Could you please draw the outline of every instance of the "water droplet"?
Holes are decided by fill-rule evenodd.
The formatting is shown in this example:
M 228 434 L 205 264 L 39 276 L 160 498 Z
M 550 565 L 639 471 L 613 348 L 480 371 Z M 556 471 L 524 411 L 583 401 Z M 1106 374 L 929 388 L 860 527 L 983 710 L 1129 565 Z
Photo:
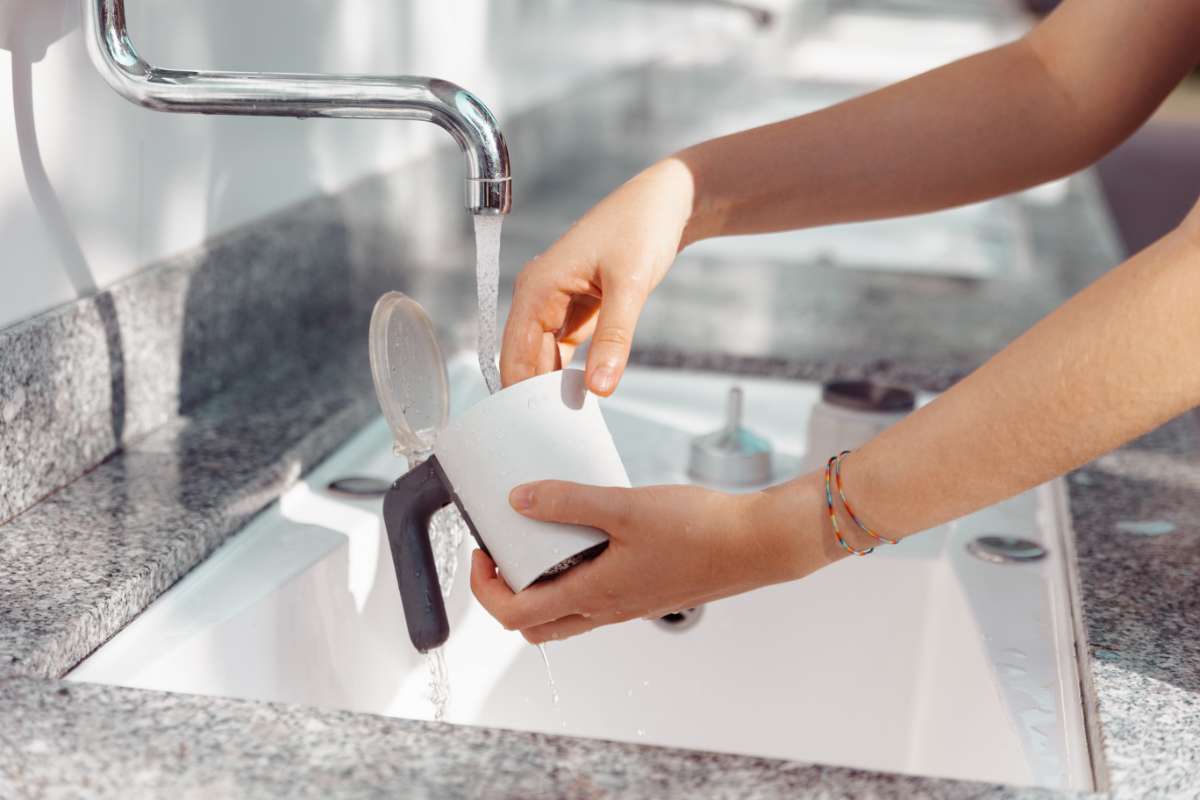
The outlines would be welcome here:
M 560 698 L 558 689 L 552 673 L 548 656 L 544 643 L 537 646 L 542 658 L 546 671 L 548 681 L 551 692 L 553 704 L 557 707 L 560 703 Z
M 1176 528 L 1175 524 L 1169 521 L 1162 520 L 1138 521 L 1125 520 L 1116 522 L 1115 527 L 1121 532 L 1145 536 L 1157 536 L 1164 535 L 1174 532 Z
M 645 730 L 641 728 L 638 728 L 636 732 L 637 736 L 642 737 L 646 736 L 645 735 Z

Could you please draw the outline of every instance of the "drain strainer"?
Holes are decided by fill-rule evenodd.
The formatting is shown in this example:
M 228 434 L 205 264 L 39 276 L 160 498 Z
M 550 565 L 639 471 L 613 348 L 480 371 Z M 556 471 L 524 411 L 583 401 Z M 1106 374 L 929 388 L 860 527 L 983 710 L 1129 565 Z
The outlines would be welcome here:
M 329 483 L 327 487 L 330 492 L 358 498 L 381 497 L 387 493 L 391 485 L 386 481 L 376 478 L 361 476 L 352 476 L 337 479 Z
M 1025 563 L 1039 560 L 1047 556 L 1047 550 L 1041 545 L 1029 539 L 1000 535 L 984 535 L 971 540 L 966 546 L 967 551 L 976 557 L 987 562 L 1000 564 Z
M 659 627 L 676 632 L 681 632 L 691 628 L 697 623 L 702 615 L 704 606 L 694 607 L 667 614 L 653 621 Z

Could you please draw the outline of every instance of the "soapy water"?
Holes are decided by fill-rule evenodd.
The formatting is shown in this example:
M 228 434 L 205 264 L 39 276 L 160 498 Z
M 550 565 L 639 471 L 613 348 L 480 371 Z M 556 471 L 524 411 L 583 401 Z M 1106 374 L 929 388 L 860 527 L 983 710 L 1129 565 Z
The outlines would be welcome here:
M 500 240 L 503 217 L 495 215 L 475 215 L 474 220 L 476 247 L 476 268 L 478 311 L 478 325 L 477 340 L 478 362 L 489 392 L 493 394 L 500 390 L 501 385 L 497 362 L 499 271 Z

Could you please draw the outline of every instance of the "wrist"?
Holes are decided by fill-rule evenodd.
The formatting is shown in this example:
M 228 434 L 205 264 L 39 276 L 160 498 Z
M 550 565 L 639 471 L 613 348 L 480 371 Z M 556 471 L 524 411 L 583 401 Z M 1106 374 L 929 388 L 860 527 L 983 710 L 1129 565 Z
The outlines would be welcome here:
M 713 196 L 711 192 L 706 193 L 704 189 L 706 182 L 701 171 L 702 165 L 706 163 L 705 152 L 706 142 L 681 151 L 668 159 L 680 165 L 687 171 L 690 181 L 689 211 L 687 222 L 684 227 L 679 246 L 680 252 L 690 244 L 706 239 L 723 235 L 725 226 L 729 213 L 729 203 L 718 196 Z
M 716 234 L 708 215 L 701 212 L 696 193 L 697 182 L 692 167 L 681 154 L 666 158 L 650 167 L 642 174 L 658 182 L 659 193 L 666 198 L 667 205 L 671 209 L 677 235 L 676 253 L 681 251 L 691 244 Z
M 746 505 L 741 533 L 743 549 L 753 561 L 752 569 L 763 585 L 785 582 L 801 578 L 844 557 L 847 553 L 839 547 L 834 539 L 826 508 L 821 473 L 810 473 L 760 492 L 744 496 Z

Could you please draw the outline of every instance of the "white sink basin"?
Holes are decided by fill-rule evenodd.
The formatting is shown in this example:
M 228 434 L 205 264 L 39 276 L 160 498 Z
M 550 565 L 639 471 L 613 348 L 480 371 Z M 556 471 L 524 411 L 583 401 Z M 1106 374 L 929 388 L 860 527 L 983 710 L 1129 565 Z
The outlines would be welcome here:
M 1071 562 L 1062 487 L 1052 484 L 864 559 L 848 559 L 807 579 L 710 604 L 695 625 L 680 632 L 644 620 L 611 627 L 547 647 L 562 701 L 553 703 L 540 653 L 494 622 L 470 597 L 465 567 L 459 570 L 450 604 L 451 637 L 445 649 L 452 689 L 447 721 L 857 766 L 879 770 L 1067 788 L 1090 788 L 1090 766 L 1084 732 L 1067 564 Z M 427 663 L 408 642 L 377 500 L 348 500 L 324 490 L 331 480 L 353 474 L 394 479 L 402 470 L 382 420 L 370 425 L 74 671 L 69 679 L 181 692 L 265 699 L 424 719 L 432 718 Z M 747 422 L 773 440 L 787 466 L 802 458 L 808 411 L 820 390 L 813 384 L 632 368 L 604 411 L 634 483 L 683 481 L 687 438 L 718 426 L 727 389 L 735 382 L 745 388 Z M 966 554 L 965 543 L 982 533 L 1015 533 L 1042 543 L 1050 554 L 1039 562 L 1012 566 L 986 563 Z M 450 370 L 456 408 L 483 394 L 477 369 L 465 358 Z

